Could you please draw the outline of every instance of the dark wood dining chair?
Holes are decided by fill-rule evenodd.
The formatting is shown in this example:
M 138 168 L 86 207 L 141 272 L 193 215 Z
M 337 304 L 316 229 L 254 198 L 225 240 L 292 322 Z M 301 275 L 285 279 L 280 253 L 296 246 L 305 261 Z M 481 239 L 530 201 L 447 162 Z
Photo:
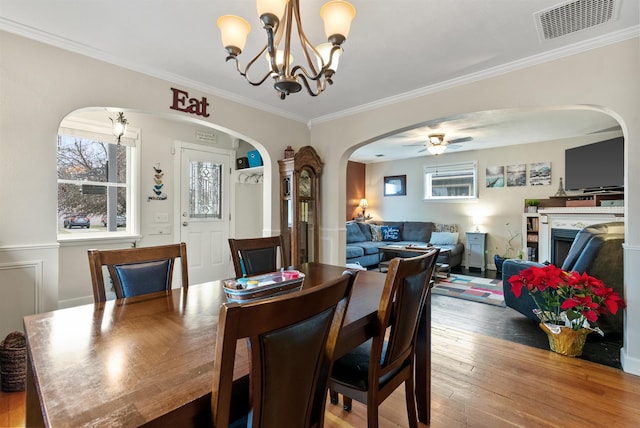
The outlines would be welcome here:
M 431 280 L 439 250 L 435 248 L 428 253 L 412 258 L 394 258 L 390 263 L 377 315 L 378 329 L 374 337 L 357 348 L 334 362 L 329 386 L 331 403 L 338 404 L 338 394 L 343 394 L 343 405 L 345 410 L 351 410 L 352 398 L 367 405 L 367 413 L 368 427 L 378 427 L 378 407 L 399 385 L 405 383 L 406 404 L 410 428 L 418 427 L 414 386 L 414 354 L 419 320 L 426 300 L 431 288 Z
M 102 250 L 92 249 L 88 250 L 89 263 L 95 303 L 106 301 L 105 281 L 102 267 L 106 265 L 117 299 L 143 294 L 170 289 L 172 284 L 173 272 L 176 259 L 180 259 L 182 286 L 187 288 L 188 284 L 187 253 L 185 243 L 168 245 L 114 250 Z
M 281 267 L 288 268 L 288 262 L 285 258 L 282 236 L 274 236 L 272 237 L 237 239 L 229 238 L 230 249 L 234 266 L 236 277 L 255 275 L 277 271 Z M 278 257 L 280 260 L 280 266 L 278 266 Z
M 339 331 L 343 322 L 355 274 L 346 274 L 312 288 L 265 300 L 246 304 L 226 303 L 221 306 L 217 333 L 212 394 L 212 418 L 214 427 L 241 426 L 251 426 L 265 428 L 292 428 L 323 427 L 323 422 L 329 375 Z M 247 378 L 234 382 L 233 377 L 237 340 L 248 338 L 250 372 Z M 238 385 L 245 385 L 244 393 Z M 244 414 L 238 420 L 238 412 Z

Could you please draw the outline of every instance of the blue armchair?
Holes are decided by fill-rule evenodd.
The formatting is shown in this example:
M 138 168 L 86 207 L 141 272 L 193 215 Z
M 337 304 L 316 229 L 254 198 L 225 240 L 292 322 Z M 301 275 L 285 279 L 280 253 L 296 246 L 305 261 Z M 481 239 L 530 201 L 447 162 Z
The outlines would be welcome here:
M 623 280 L 623 260 L 624 222 L 612 222 L 588 226 L 578 232 L 561 268 L 566 271 L 584 272 L 603 281 L 606 286 L 612 288 L 624 299 Z M 503 288 L 506 305 L 534 320 L 539 321 L 533 311 L 536 307 L 531 297 L 526 293 L 522 293 L 520 297 L 516 298 L 511 289 L 511 285 L 508 280 L 512 276 L 531 266 L 542 266 L 542 264 L 515 259 L 509 259 L 504 262 L 502 272 Z M 619 310 L 616 315 L 607 314 L 600 317 L 598 324 L 605 333 L 622 333 L 623 323 L 623 311 Z

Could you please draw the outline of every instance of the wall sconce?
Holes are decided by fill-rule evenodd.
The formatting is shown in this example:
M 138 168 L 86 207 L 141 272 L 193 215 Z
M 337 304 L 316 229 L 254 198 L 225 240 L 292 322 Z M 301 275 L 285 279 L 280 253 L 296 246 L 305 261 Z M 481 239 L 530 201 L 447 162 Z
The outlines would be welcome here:
M 119 146 L 121 142 L 121 138 L 125 135 L 127 127 L 128 121 L 124 116 L 123 112 L 119 112 L 117 117 L 115 120 L 111 118 L 113 129 L 113 133 L 117 139 L 117 143 Z

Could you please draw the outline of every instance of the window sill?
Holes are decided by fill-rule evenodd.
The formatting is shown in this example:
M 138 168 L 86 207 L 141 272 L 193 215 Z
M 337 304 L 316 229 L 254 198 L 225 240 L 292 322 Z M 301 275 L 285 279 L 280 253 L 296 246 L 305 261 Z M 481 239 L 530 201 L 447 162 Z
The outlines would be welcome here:
M 116 232 L 112 233 L 97 233 L 89 235 L 83 235 L 77 234 L 66 236 L 58 235 L 58 243 L 62 246 L 80 246 L 88 244 L 96 244 L 105 243 L 112 244 L 134 242 L 139 240 L 143 237 L 138 234 L 129 234 L 125 232 Z

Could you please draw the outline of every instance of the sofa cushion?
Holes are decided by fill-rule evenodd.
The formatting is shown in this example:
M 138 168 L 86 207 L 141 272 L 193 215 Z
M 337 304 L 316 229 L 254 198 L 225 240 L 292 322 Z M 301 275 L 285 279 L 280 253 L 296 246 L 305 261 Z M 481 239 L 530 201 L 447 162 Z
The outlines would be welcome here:
M 347 235 L 346 236 L 346 242 L 347 244 L 366 241 L 365 237 L 357 223 L 353 222 L 349 222 L 351 223 L 347 223 L 346 228 Z
M 386 225 L 381 227 L 382 237 L 383 241 L 392 241 L 390 242 L 396 241 L 394 242 L 400 241 L 400 227 L 396 226 L 386 226 Z
M 431 235 L 430 243 L 436 246 L 443 245 L 455 245 L 458 241 L 458 232 L 433 232 Z
M 405 222 L 402 227 L 402 241 L 428 242 L 433 229 L 433 224 L 430 222 Z
M 383 242 L 379 242 L 367 241 L 369 242 L 364 242 L 356 244 L 359 246 L 364 250 L 364 254 L 368 255 L 369 254 L 375 254 L 379 252 L 378 248 L 385 245 L 385 243 Z
M 346 245 L 346 258 L 348 259 L 365 256 L 364 255 L 364 250 L 362 247 L 354 245 Z
M 372 241 L 372 237 L 370 227 L 367 223 L 361 222 L 357 223 L 366 241 Z

